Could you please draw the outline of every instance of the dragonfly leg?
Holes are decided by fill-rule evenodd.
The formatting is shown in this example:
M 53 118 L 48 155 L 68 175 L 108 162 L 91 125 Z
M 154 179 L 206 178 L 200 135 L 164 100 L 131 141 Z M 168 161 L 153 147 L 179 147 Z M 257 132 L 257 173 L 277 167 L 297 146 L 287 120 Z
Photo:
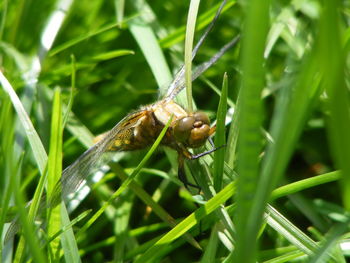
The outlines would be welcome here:
M 211 153 L 226 146 L 227 145 L 221 145 L 223 146 L 215 147 L 213 149 L 200 153 L 196 155 L 191 155 L 191 159 L 190 157 L 191 160 L 200 158 L 201 157 Z
M 201 188 L 197 185 L 189 183 L 186 177 L 184 166 L 184 158 L 191 160 L 197 159 L 203 156 L 211 153 L 225 146 L 225 145 L 217 147 L 215 147 L 213 142 L 210 137 L 210 142 L 213 147 L 213 149 L 204 152 L 196 155 L 194 155 L 181 145 L 178 145 L 178 176 L 179 180 L 183 183 L 187 190 L 189 190 L 189 186 L 190 186 L 199 190 L 200 192 Z
M 211 137 L 209 137 L 208 140 L 210 144 L 214 149 L 215 147 L 214 143 Z
M 183 154 L 179 153 L 178 156 L 178 164 L 179 162 L 178 169 L 178 177 L 180 181 L 184 184 L 185 188 L 189 191 L 189 187 L 191 187 L 195 188 L 199 190 L 201 190 L 201 188 L 197 185 L 193 184 L 188 181 L 185 173 L 184 162 Z

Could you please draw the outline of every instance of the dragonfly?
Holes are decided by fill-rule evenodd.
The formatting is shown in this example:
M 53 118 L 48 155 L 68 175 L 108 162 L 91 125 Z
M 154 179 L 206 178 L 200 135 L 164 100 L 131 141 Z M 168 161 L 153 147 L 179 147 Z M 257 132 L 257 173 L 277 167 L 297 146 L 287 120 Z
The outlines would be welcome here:
M 59 204 L 63 198 L 76 191 L 81 184 L 98 164 L 103 155 L 108 152 L 130 151 L 143 149 L 153 144 L 172 115 L 172 120 L 166 133 L 162 140 L 161 144 L 175 150 L 178 154 L 178 177 L 183 182 L 186 187 L 194 186 L 187 181 L 184 170 L 184 159 L 192 160 L 214 151 L 218 148 L 213 147 L 213 149 L 206 152 L 194 155 L 187 149 L 192 148 L 199 148 L 206 142 L 215 131 L 215 126 L 210 127 L 210 122 L 208 116 L 204 113 L 199 111 L 195 112 L 188 112 L 181 106 L 174 101 L 178 93 L 184 89 L 185 85 L 185 68 L 182 66 L 171 83 L 165 96 L 160 100 L 152 104 L 143 107 L 129 114 L 120 121 L 108 132 L 98 137 L 96 143 L 63 171 L 60 181 L 56 185 L 54 193 L 49 202 L 52 207 Z M 202 73 L 219 60 L 221 56 L 238 42 L 240 36 L 236 36 L 219 50 L 210 60 L 199 65 L 192 76 L 192 81 L 199 77 Z M 220 6 L 215 16 L 197 43 L 192 52 L 192 61 L 196 55 L 198 50 L 211 30 L 221 11 L 227 0 L 224 0 Z

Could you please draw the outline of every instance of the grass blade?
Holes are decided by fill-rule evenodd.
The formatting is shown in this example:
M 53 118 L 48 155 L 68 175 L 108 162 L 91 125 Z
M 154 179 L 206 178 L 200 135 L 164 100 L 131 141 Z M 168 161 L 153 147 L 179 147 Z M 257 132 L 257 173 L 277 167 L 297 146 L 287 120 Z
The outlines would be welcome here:
M 162 88 L 167 87 L 165 86 L 171 82 L 172 76 L 161 49 L 156 36 L 152 29 L 148 23 L 147 18 L 141 15 L 142 16 L 132 19 L 129 23 L 129 28 L 133 36 L 137 42 L 141 49 L 150 67 L 159 87 Z M 142 9 L 140 10 L 140 7 L 146 8 L 146 4 L 141 0 L 139 0 L 134 3 L 136 8 L 139 9 L 139 12 L 143 14 Z M 165 94 L 165 91 L 161 90 L 161 94 Z
M 268 18 L 270 1 L 257 1 L 250 1 L 247 7 L 247 17 L 245 23 L 244 38 L 242 41 L 242 68 L 243 74 L 242 78 L 241 97 L 242 103 L 239 110 L 240 114 L 238 121 L 240 125 L 238 141 L 238 149 L 239 155 L 237 166 L 239 176 L 237 186 L 238 191 L 236 196 L 237 208 L 237 222 L 236 226 L 237 232 L 236 262 L 243 262 L 252 263 L 256 261 L 256 241 L 258 233 L 262 220 L 262 215 L 265 207 L 265 203 L 259 203 L 258 209 L 254 200 L 257 196 L 256 192 L 259 187 L 259 158 L 262 148 L 262 138 L 260 130 L 261 129 L 264 113 L 262 107 L 261 96 L 265 78 L 263 64 L 263 57 L 268 27 Z M 253 214 L 256 209 L 260 210 L 260 214 Z M 255 28 L 259 28 L 258 32 Z
M 223 147 L 226 143 L 225 132 L 225 123 L 227 108 L 227 101 L 228 85 L 227 74 L 225 73 L 224 75 L 220 100 L 217 113 L 216 124 L 215 146 L 223 148 L 216 150 L 214 154 L 214 179 L 213 177 L 215 191 L 219 191 L 222 187 L 223 183 L 224 161 L 225 157 L 225 147 Z
M 17 115 L 26 134 L 29 142 L 31 146 L 32 151 L 37 163 L 39 169 L 42 174 L 46 165 L 47 159 L 47 155 L 39 137 L 32 123 L 21 102 L 11 85 L 0 70 L 0 82 L 4 90 L 9 96 L 14 107 L 17 113 Z
M 62 171 L 62 140 L 63 132 L 62 121 L 61 98 L 59 89 L 55 89 L 53 100 L 53 105 L 51 125 L 50 148 L 49 154 L 48 173 L 47 190 L 48 196 L 52 196 L 56 184 L 60 179 Z M 59 204 L 58 206 L 54 208 L 48 209 L 48 235 L 51 236 L 61 228 L 61 219 L 60 212 L 61 208 Z M 60 249 L 60 241 L 58 237 L 49 244 L 49 255 L 52 255 L 52 260 L 55 261 L 59 259 Z
M 185 81 L 186 85 L 187 103 L 188 108 L 189 112 L 193 112 L 192 97 L 192 55 L 194 35 L 196 20 L 200 1 L 198 0 L 191 0 L 189 9 L 186 29 L 185 48 L 185 59 L 184 57 L 185 65 Z

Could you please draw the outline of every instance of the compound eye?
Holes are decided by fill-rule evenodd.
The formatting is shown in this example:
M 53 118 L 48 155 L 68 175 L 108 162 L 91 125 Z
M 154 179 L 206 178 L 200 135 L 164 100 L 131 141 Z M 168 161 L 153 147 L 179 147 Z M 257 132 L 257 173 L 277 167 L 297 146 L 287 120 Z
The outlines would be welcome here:
M 190 139 L 189 137 L 188 143 L 191 148 L 196 148 L 202 146 L 208 138 L 209 136 L 210 129 L 209 125 L 205 124 L 203 124 L 199 127 L 193 128 L 191 132 Z
M 188 139 L 190 135 L 192 129 L 195 122 L 195 118 L 192 116 L 188 117 L 185 117 L 177 121 L 177 122 L 174 127 L 174 134 L 175 138 L 181 142 L 185 143 Z
M 202 122 L 200 123 L 205 124 L 209 125 L 210 123 L 209 119 L 207 115 L 208 114 L 206 114 L 202 112 L 197 112 L 195 113 L 194 113 L 193 117 L 195 118 L 196 122 Z

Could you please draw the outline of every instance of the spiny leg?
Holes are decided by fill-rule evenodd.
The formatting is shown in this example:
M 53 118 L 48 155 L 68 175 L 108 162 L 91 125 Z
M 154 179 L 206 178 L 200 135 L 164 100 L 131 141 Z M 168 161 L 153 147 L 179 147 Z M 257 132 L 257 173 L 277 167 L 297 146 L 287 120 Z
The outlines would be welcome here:
M 224 147 L 225 147 L 225 145 L 221 145 L 223 146 L 215 147 L 213 149 L 200 153 L 196 155 L 190 155 L 192 156 L 188 159 L 192 160 L 197 159 L 201 157 L 211 153 L 215 151 Z
M 179 179 L 184 185 L 187 190 L 190 191 L 189 186 L 198 189 L 200 192 L 201 188 L 197 185 L 193 184 L 189 182 L 188 181 L 185 173 L 184 160 L 184 156 L 180 151 L 178 154 L 178 177 Z
M 203 156 L 211 153 L 225 146 L 225 145 L 219 147 L 215 147 L 212 149 L 196 155 L 194 155 L 190 152 L 182 145 L 178 145 L 179 149 L 178 150 L 178 176 L 179 180 L 183 183 L 187 190 L 189 190 L 189 186 L 193 187 L 199 190 L 200 193 L 201 189 L 195 177 L 193 175 L 193 179 L 196 181 L 197 185 L 192 184 L 188 182 L 185 172 L 184 165 L 184 158 L 191 160 L 197 159 Z M 214 144 L 211 139 L 212 138 L 209 138 L 212 145 L 214 145 Z

